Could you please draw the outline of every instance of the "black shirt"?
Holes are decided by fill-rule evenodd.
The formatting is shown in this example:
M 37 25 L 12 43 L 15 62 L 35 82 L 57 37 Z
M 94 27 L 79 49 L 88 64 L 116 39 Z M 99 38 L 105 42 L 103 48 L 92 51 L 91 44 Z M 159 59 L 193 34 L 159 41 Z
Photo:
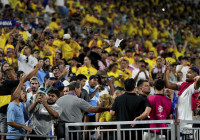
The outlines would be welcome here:
M 19 82 L 19 80 L 11 80 L 13 81 L 9 80 L 5 80 L 4 83 L 3 81 L 1 86 L 0 84 L 0 96 L 4 96 L 11 95 L 14 88 L 18 86 Z M 4 113 L 4 115 L 7 111 L 7 109 L 8 105 L 4 105 L 6 106 L 2 106 L 0 109 L 0 113 Z
M 115 114 L 117 121 L 132 121 L 141 114 L 143 113 L 146 107 L 145 104 L 146 100 L 143 98 L 138 96 L 134 93 L 127 93 L 127 92 L 122 95 L 121 95 L 116 98 L 112 107 L 111 110 L 115 111 Z
M 84 89 L 82 87 L 81 92 L 80 98 L 81 98 L 86 101 L 89 102 L 90 100 L 90 98 L 88 92 Z
M 145 103 L 146 107 L 151 107 L 150 103 L 147 98 L 148 97 L 142 94 L 139 94 L 139 96 L 145 100 Z

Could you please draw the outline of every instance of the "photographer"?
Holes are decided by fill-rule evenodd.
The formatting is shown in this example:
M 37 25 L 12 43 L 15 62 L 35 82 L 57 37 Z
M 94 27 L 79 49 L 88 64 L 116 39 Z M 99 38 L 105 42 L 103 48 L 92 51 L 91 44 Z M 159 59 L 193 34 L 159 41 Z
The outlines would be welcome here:
M 132 73 L 132 78 L 133 76 L 134 80 L 138 82 L 140 79 L 147 79 L 148 81 L 149 77 L 149 73 L 146 69 L 145 65 L 145 61 L 144 60 L 140 60 L 139 63 L 139 69 L 134 69 Z
M 29 113 L 31 113 L 31 122 L 30 126 L 33 130 L 31 134 L 44 135 L 48 135 L 50 132 L 55 119 L 59 117 L 62 112 L 59 106 L 55 103 L 58 99 L 60 95 L 60 92 L 56 89 L 51 89 L 48 93 L 48 97 L 45 96 L 47 95 L 43 92 L 38 92 L 35 99 L 35 102 L 30 106 Z M 37 138 L 31 137 L 30 140 L 46 140 L 46 138 Z
M 99 70 L 96 75 L 97 75 L 98 79 L 98 81 L 100 88 L 100 95 L 104 94 L 108 94 L 113 95 L 114 91 L 114 86 L 111 79 L 108 77 L 106 71 L 102 70 Z

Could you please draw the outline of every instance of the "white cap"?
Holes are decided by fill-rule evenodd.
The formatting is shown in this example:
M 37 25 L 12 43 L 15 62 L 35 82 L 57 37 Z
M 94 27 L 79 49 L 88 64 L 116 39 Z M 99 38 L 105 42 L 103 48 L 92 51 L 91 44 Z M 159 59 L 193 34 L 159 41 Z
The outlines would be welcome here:
M 66 80 L 64 81 L 63 82 L 63 83 L 65 87 L 69 85 L 70 83 Z
M 71 38 L 70 34 L 64 34 L 63 37 L 63 39 L 70 39 Z

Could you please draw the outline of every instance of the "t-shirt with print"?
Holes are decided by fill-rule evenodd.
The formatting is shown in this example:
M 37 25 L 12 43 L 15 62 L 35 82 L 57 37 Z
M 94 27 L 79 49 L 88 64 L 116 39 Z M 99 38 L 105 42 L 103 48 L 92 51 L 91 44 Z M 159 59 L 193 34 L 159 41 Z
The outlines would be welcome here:
M 56 118 L 49 114 L 49 113 L 43 105 L 44 104 L 37 104 L 36 108 L 35 108 L 33 113 L 30 114 L 31 118 L 30 116 L 31 122 L 29 126 L 35 131 L 37 135 L 48 135 L 51 130 L 52 124 L 53 126 L 54 121 Z M 52 105 L 47 105 L 55 111 L 60 115 L 62 112 L 62 110 L 56 103 Z
M 170 100 L 171 99 L 169 99 L 163 95 L 159 94 L 155 94 L 155 95 L 147 97 L 149 101 L 151 106 L 150 119 L 151 120 L 166 120 L 170 113 L 171 115 L 172 113 L 172 104 Z M 154 128 L 167 127 L 167 124 L 166 123 L 152 124 L 154 123 L 150 124 L 150 128 Z M 160 132 L 161 131 L 157 129 L 156 132 Z M 150 130 L 153 131 L 154 133 L 154 130 Z M 164 131 L 166 131 L 165 129 Z
M 97 103 L 99 99 L 99 91 L 97 91 L 94 96 L 94 97 L 90 99 L 89 104 L 93 106 L 97 106 Z M 92 89 L 89 85 L 87 85 L 83 87 L 89 94 L 90 95 L 96 91 L 96 88 Z M 92 116 L 96 114 L 94 113 L 89 113 L 88 116 Z

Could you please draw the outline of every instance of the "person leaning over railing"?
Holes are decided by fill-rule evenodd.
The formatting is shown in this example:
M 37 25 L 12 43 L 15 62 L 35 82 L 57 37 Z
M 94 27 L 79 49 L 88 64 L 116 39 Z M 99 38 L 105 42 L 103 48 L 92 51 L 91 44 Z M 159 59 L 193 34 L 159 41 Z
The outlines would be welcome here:
M 58 138 L 64 138 L 65 136 L 65 123 L 69 123 L 82 122 L 83 116 L 85 111 L 86 112 L 96 113 L 101 112 L 108 111 L 111 109 L 108 107 L 97 107 L 91 106 L 88 102 L 78 97 L 80 97 L 81 90 L 81 86 L 79 82 L 71 82 L 69 86 L 69 91 L 68 95 L 63 96 L 57 100 L 59 101 L 55 102 L 61 107 L 63 111 L 59 118 L 57 130 L 56 130 Z M 81 130 L 81 127 L 77 126 L 75 127 L 69 127 L 69 130 Z M 73 140 L 77 139 L 76 134 L 76 132 L 74 136 L 73 134 Z M 69 138 L 71 138 L 70 136 Z
M 26 131 L 32 132 L 32 129 L 25 125 L 24 115 L 22 110 L 19 104 L 22 100 L 23 101 L 20 94 L 21 90 L 22 87 L 26 77 L 25 76 L 24 74 L 20 79 L 20 82 L 14 93 L 14 94 L 18 93 L 18 97 L 9 104 L 7 111 L 7 117 L 8 129 L 8 133 L 21 134 L 25 134 L 25 130 Z M 7 136 L 6 139 L 24 139 L 18 136 Z
M 144 119 L 150 116 L 150 120 L 166 120 L 167 118 L 172 119 L 172 113 L 173 115 L 172 106 L 171 100 L 164 96 L 164 88 L 165 84 L 164 80 L 160 79 L 158 79 L 154 82 L 155 94 L 155 95 L 147 97 L 148 100 L 150 104 L 150 108 L 149 105 L 142 114 L 134 119 L 134 121 Z M 152 123 L 151 125 L 150 123 L 151 132 L 155 132 L 156 130 L 156 133 L 160 134 L 161 130 L 155 129 L 158 128 L 167 127 L 167 124 L 165 123 L 161 123 L 155 124 L 157 123 Z M 162 131 L 165 136 L 167 136 L 167 131 L 166 129 L 162 130 Z M 132 126 L 134 126 L 133 124 Z

